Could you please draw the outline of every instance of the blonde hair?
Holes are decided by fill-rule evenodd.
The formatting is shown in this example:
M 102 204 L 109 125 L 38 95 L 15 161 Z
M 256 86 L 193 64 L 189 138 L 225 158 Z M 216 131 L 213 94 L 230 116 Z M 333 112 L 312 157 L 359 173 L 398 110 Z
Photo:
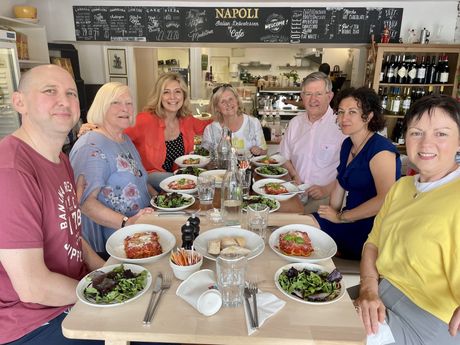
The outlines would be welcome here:
M 224 121 L 223 116 L 218 109 L 219 102 L 221 98 L 223 93 L 228 90 L 234 95 L 236 99 L 238 104 L 237 115 L 239 116 L 243 115 L 243 104 L 240 96 L 235 88 L 228 84 L 221 85 L 222 86 L 215 88 L 211 97 L 209 104 L 209 112 L 214 115 L 219 123 L 223 123 Z
M 99 89 L 89 110 L 87 115 L 87 119 L 88 123 L 94 124 L 99 126 L 103 126 L 103 121 L 108 110 L 108 109 L 113 101 L 123 94 L 128 93 L 132 99 L 132 96 L 128 86 L 118 82 L 110 82 L 105 84 Z M 131 124 L 134 124 L 134 117 L 132 117 Z
M 171 81 L 177 81 L 179 84 L 183 94 L 183 103 L 181 107 L 178 111 L 176 115 L 178 117 L 184 117 L 191 114 L 191 109 L 188 88 L 183 78 L 179 73 L 171 72 L 167 72 L 159 77 L 154 88 L 151 93 L 143 110 L 150 113 L 155 114 L 161 118 L 165 118 L 166 115 L 161 99 L 167 83 Z

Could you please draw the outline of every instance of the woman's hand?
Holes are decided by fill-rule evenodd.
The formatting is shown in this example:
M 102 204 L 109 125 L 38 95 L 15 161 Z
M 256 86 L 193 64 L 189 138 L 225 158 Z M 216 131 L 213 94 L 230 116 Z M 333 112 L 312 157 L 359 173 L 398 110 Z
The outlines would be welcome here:
M 449 331 L 450 335 L 454 337 L 455 336 L 457 335 L 458 330 L 460 330 L 460 306 L 458 307 L 457 307 L 453 314 L 449 323 Z
M 129 218 L 125 225 L 131 225 L 136 224 L 136 223 L 141 216 L 146 214 L 150 214 L 154 213 L 154 209 L 149 207 L 141 209 L 135 216 L 129 217 Z
M 308 192 L 308 196 L 316 200 L 325 198 L 328 194 L 327 190 L 322 186 L 314 185 L 305 190 Z
M 255 156 L 259 156 L 265 154 L 266 154 L 267 150 L 265 150 L 257 146 L 254 146 L 250 148 L 250 152 Z
M 328 220 L 334 223 L 340 223 L 341 221 L 338 216 L 337 213 L 337 211 L 330 206 L 328 205 L 320 205 L 318 211 L 318 213 L 320 217 Z
M 78 132 L 77 136 L 80 137 L 88 132 L 98 128 L 98 126 L 94 124 L 86 123 L 85 123 L 80 127 L 79 134 Z
M 363 323 L 365 328 L 368 335 L 372 334 L 376 334 L 378 332 L 379 324 L 383 323 L 385 319 L 385 311 L 386 309 L 382 301 L 378 295 L 378 282 L 375 278 L 375 282 L 371 282 L 376 286 L 371 288 L 366 288 L 364 283 L 370 283 L 361 281 L 360 297 L 354 302 L 358 305 L 357 311 Z

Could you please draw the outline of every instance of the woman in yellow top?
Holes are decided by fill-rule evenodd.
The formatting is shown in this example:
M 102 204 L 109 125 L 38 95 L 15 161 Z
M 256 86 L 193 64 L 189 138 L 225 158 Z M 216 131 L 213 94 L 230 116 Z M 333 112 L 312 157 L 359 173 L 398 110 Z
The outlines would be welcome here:
M 361 274 L 360 295 L 357 301 L 358 309 L 368 334 L 377 332 L 384 319 L 390 327 L 397 344 L 460 344 L 460 335 L 456 335 L 460 322 L 460 230 L 460 208 L 458 202 L 458 192 L 460 188 L 460 169 L 455 160 L 456 153 L 460 150 L 460 105 L 452 98 L 443 94 L 423 97 L 412 106 L 405 118 L 406 145 L 408 157 L 418 168 L 420 174 L 402 178 L 391 188 L 382 207 L 375 220 L 374 226 L 364 247 L 361 264 Z

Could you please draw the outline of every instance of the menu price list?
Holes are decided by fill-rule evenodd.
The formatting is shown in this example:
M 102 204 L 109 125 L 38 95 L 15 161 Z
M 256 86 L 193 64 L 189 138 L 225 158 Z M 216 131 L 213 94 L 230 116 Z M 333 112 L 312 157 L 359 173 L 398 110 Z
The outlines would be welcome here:
M 295 8 L 229 7 L 203 7 L 199 8 L 179 7 L 103 6 L 73 6 L 76 40 L 81 41 L 133 41 L 156 42 L 237 42 L 294 43 L 369 43 L 371 33 L 378 39 L 385 26 L 390 29 L 392 41 L 396 41 L 399 37 L 403 8 Z

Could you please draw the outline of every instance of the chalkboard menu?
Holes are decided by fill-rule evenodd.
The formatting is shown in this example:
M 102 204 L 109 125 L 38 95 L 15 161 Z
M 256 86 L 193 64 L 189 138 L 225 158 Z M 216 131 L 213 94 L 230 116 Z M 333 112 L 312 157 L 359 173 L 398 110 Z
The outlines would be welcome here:
M 129 41 L 152 42 L 203 42 L 282 43 L 368 43 L 373 33 L 378 42 L 385 25 L 389 28 L 392 42 L 398 42 L 403 12 L 403 8 L 337 8 L 321 7 L 311 8 L 235 7 L 152 7 L 130 6 L 73 6 L 76 41 Z

